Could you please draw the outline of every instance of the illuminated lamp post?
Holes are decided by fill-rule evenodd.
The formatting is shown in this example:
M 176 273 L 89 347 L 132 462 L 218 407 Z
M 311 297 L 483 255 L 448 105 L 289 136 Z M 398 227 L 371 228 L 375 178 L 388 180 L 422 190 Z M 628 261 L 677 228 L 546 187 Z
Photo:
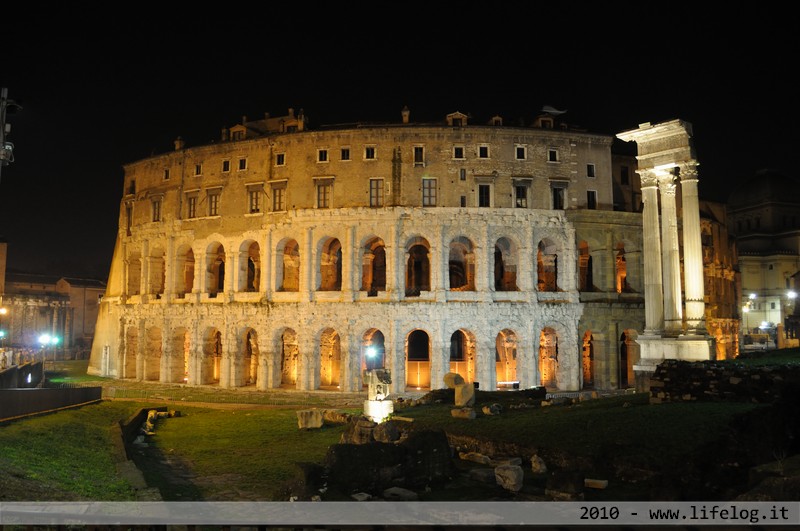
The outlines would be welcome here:
M 43 359 L 43 364 L 46 360 L 47 354 L 47 348 L 52 345 L 53 346 L 57 345 L 60 339 L 56 336 L 52 336 L 49 334 L 45 333 L 39 336 L 39 342 L 42 347 Z M 55 366 L 55 351 L 54 349 L 53 362 Z

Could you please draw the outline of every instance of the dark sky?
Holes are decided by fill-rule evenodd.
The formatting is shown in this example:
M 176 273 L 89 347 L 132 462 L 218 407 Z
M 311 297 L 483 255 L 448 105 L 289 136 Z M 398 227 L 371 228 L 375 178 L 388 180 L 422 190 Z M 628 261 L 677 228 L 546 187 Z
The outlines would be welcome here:
M 0 30 L 0 84 L 24 109 L 8 117 L 16 161 L 0 173 L 0 234 L 8 241 L 9 269 L 106 278 L 116 235 L 124 163 L 171 150 L 173 140 L 180 134 L 191 146 L 218 139 L 220 129 L 242 120 L 303 108 L 312 126 L 353 121 L 399 121 L 402 106 L 409 105 L 413 122 L 437 120 L 454 111 L 469 113 L 480 123 L 498 113 L 510 124 L 531 120 L 545 104 L 567 111 L 565 120 L 594 132 L 613 134 L 649 123 L 679 118 L 692 122 L 699 163 L 701 196 L 723 201 L 736 183 L 763 168 L 793 171 L 798 105 L 794 78 L 798 45 L 791 18 L 768 6 L 705 14 L 675 6 L 605 3 L 538 3 L 409 2 L 394 4 L 265 3 L 261 11 L 211 11 L 173 15 L 153 11 L 80 14 L 73 12 L 4 16 Z

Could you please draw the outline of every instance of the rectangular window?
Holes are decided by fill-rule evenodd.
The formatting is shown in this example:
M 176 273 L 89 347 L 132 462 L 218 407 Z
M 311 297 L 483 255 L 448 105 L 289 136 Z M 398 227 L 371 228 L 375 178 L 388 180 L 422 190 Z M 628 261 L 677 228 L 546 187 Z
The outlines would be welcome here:
M 466 181 L 466 169 L 460 169 L 459 172 L 459 177 L 461 181 Z
M 369 160 L 374 160 L 376 157 L 376 148 L 373 146 L 366 146 L 365 148 L 364 155 L 364 159 Z
M 276 156 L 276 166 L 284 166 L 285 164 L 285 153 L 277 153 Z
M 152 201 L 152 221 L 157 222 L 161 221 L 161 207 L 162 203 L 161 199 L 156 199 Z
M 515 154 L 516 160 L 524 160 L 527 158 L 526 153 L 526 147 L 524 146 L 516 146 L 515 149 Z
M 125 204 L 126 224 L 126 232 L 129 237 L 131 235 L 132 221 L 132 204 Z
M 321 163 L 328 162 L 328 153 L 327 149 L 319 149 L 318 151 L 317 158 L 317 162 Z
M 195 165 L 195 176 L 199 176 L 202 175 L 202 164 L 199 163 Z
M 527 208 L 528 206 L 527 195 L 528 187 L 524 185 L 515 185 L 515 208 Z
M 230 171 L 230 161 L 228 160 L 223 160 L 222 163 L 222 170 L 220 170 L 224 173 L 226 173 Z
M 272 209 L 275 213 L 276 212 L 286 211 L 286 190 L 285 186 L 274 186 L 272 190 L 273 194 Z
M 164 171 L 163 178 L 165 180 L 169 180 L 170 178 L 170 171 L 169 169 L 165 169 Z
M 246 170 L 247 168 L 247 159 L 245 158 L 240 158 L 238 161 L 238 169 L 239 171 Z
M 465 196 L 460 196 L 460 206 L 462 207 L 466 207 L 467 205 L 467 197 Z
M 561 187 L 552 187 L 552 209 L 560 210 L 564 210 L 565 198 L 565 188 Z
M 556 149 L 552 148 L 548 149 L 548 162 L 558 162 L 558 150 Z
M 426 207 L 436 206 L 436 179 L 423 179 L 422 182 L 423 202 L 423 206 Z
M 248 192 L 248 207 L 249 213 L 256 213 L 260 212 L 260 203 L 261 189 L 249 189 Z
M 382 207 L 384 204 L 384 179 L 370 179 L 370 207 Z
M 625 165 L 624 165 L 622 166 L 621 167 L 621 184 L 624 185 L 629 185 L 630 183 L 629 171 L 629 167 Z
M 424 166 L 424 147 L 420 146 L 414 146 L 414 166 Z
M 486 159 L 489 158 L 489 146 L 487 145 L 480 145 L 478 149 L 478 157 L 482 159 Z
M 478 187 L 478 207 L 491 207 L 491 186 L 488 184 L 480 184 Z
M 218 190 L 208 192 L 208 216 L 217 216 L 219 213 L 219 202 L 220 194 Z
M 465 159 L 465 154 L 464 156 L 465 151 L 463 146 L 454 146 L 453 149 L 453 158 L 456 159 Z
M 591 178 L 595 178 L 596 177 L 595 168 L 595 164 L 591 163 L 588 163 L 586 169 L 587 173 L 587 177 Z
M 331 207 L 331 203 L 333 183 L 329 180 L 324 181 L 320 181 L 317 185 L 317 208 L 326 209 Z
M 346 148 L 341 148 L 340 155 L 341 160 L 344 161 L 349 161 L 350 159 L 350 148 L 344 147 Z
M 587 208 L 593 210 L 597 208 L 597 190 L 587 190 Z
M 773 310 L 775 309 L 775 304 L 776 303 L 772 302 L 770 304 L 770 309 Z
M 187 218 L 195 218 L 197 215 L 197 196 L 188 196 L 187 199 Z

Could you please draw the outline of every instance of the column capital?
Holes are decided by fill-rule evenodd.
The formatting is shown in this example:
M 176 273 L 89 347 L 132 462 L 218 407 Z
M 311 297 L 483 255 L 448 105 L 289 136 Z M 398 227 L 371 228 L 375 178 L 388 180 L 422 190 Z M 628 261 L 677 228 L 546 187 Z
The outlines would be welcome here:
M 658 185 L 659 189 L 662 194 L 671 195 L 675 196 L 676 190 L 676 184 L 674 175 L 668 174 L 670 175 L 662 175 L 658 177 Z
M 697 168 L 700 164 L 696 161 L 688 161 L 690 162 L 683 163 L 679 165 L 679 175 L 681 181 L 698 180 L 698 172 Z
M 641 188 L 656 187 L 658 183 L 658 177 L 654 170 L 637 170 L 636 173 L 640 174 Z

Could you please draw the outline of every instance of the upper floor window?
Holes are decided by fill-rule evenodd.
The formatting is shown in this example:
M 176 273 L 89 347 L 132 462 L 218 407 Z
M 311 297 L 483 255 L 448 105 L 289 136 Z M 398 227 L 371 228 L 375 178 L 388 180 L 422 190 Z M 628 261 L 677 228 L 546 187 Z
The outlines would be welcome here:
M 197 218 L 197 195 L 187 196 L 187 218 Z
M 491 185 L 487 184 L 478 184 L 478 207 L 491 207 Z
M 202 174 L 202 165 L 201 163 L 197 163 L 196 165 L 195 163 L 195 173 L 194 171 L 195 176 L 201 176 Z
M 238 130 L 233 132 L 231 137 L 233 141 L 243 140 L 245 137 L 245 132 L 242 130 Z
M 340 151 L 340 159 L 343 161 L 347 161 L 351 160 L 350 149 L 349 147 L 342 147 Z
M 630 183 L 629 171 L 629 167 L 625 165 L 623 165 L 620 169 L 621 184 L 624 185 L 629 185 Z
M 286 211 L 286 184 L 284 183 L 273 185 L 272 190 L 273 199 L 272 204 L 272 210 L 275 212 Z
M 436 206 L 436 179 L 422 179 L 423 206 Z
M 328 162 L 328 150 L 326 149 L 318 149 L 317 154 L 317 162 L 322 163 Z
M 161 212 L 162 202 L 161 198 L 157 198 L 152 201 L 152 221 L 157 222 L 161 221 Z
M 480 145 L 478 148 L 478 157 L 482 159 L 486 159 L 489 158 L 489 146 L 487 145 Z
M 219 205 L 220 193 L 219 189 L 217 189 L 212 191 L 208 191 L 207 200 L 208 198 L 208 216 L 215 216 L 219 215 Z
M 260 213 L 260 203 L 262 192 L 261 187 L 248 187 L 248 213 Z
M 370 207 L 382 207 L 384 204 L 384 179 L 370 179 Z
M 514 186 L 515 200 L 515 208 L 528 208 L 528 186 L 517 184 Z
M 414 166 L 425 166 L 424 157 L 424 147 L 420 146 L 414 146 Z
M 221 171 L 224 173 L 226 173 L 230 171 L 230 161 L 228 160 L 223 160 L 222 163 L 222 167 Z
M 364 151 L 364 159 L 368 160 L 372 160 L 376 159 L 376 150 L 375 146 L 365 146 Z
M 466 181 L 466 176 L 467 172 L 466 169 L 462 168 L 459 171 L 459 180 L 462 181 Z
M 552 200 L 552 209 L 559 210 L 563 210 L 565 206 L 565 193 L 566 189 L 561 186 L 554 186 L 551 188 Z
M 456 159 L 465 159 L 465 151 L 463 146 L 454 146 L 453 149 L 453 158 Z
M 245 158 L 239 158 L 238 163 L 238 169 L 239 171 L 246 170 L 247 168 L 247 159 Z
M 586 173 L 587 177 L 591 178 L 595 178 L 596 177 L 595 168 L 595 164 L 593 163 L 588 163 L 586 167 Z
M 164 169 L 163 179 L 165 180 L 169 180 L 170 178 L 170 170 L 168 169 Z
M 597 190 L 587 190 L 587 208 L 593 210 L 597 208 Z
M 333 181 L 329 179 L 318 181 L 316 188 L 317 194 L 317 203 L 315 207 L 323 209 L 331 208 L 333 185 Z
M 284 166 L 285 164 L 285 153 L 277 153 L 276 156 L 275 162 L 276 166 Z
M 526 160 L 527 156 L 527 151 L 525 146 L 524 146 L 519 145 L 515 146 L 515 156 L 516 160 Z
M 558 162 L 559 160 L 558 154 L 558 150 L 554 148 L 549 148 L 547 154 L 547 161 L 550 162 Z

